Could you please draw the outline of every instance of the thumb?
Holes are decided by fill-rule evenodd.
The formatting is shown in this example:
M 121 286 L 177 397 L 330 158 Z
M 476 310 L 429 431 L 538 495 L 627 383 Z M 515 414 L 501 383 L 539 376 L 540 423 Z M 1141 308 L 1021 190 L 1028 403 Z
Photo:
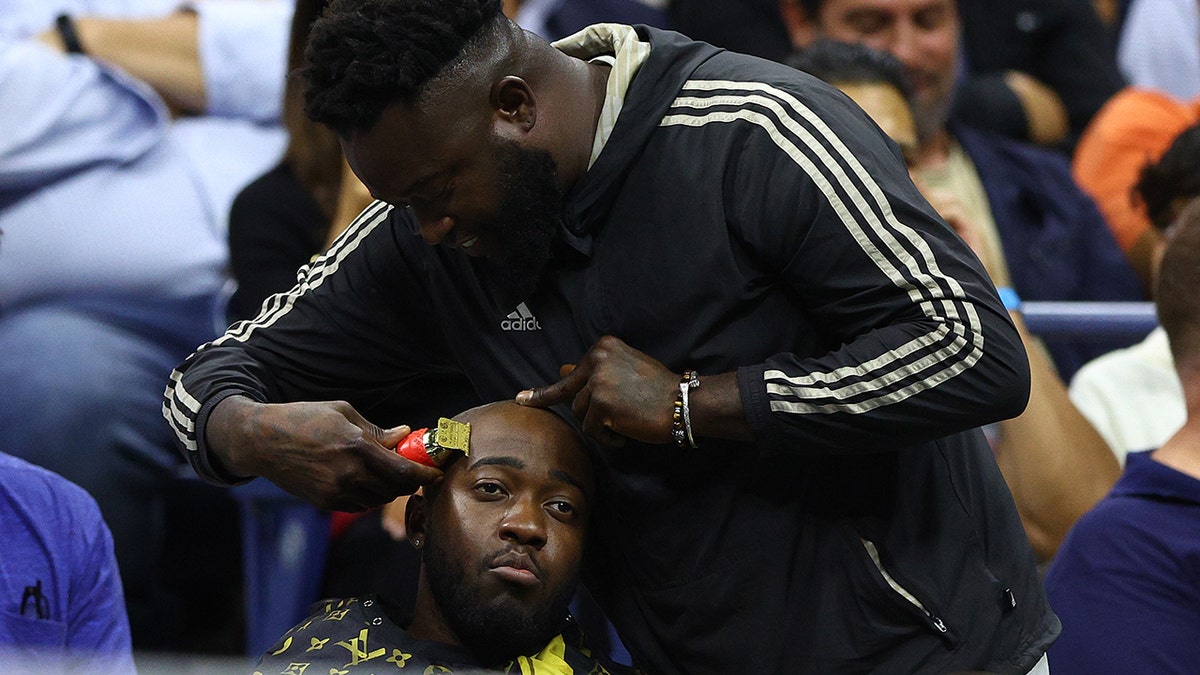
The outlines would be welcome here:
M 518 405 L 534 407 L 549 407 L 566 400 L 568 396 L 560 382 L 540 387 L 523 390 L 516 395 L 515 400 Z
M 413 431 L 407 424 L 383 430 L 379 438 L 380 444 L 385 447 L 394 450 L 406 436 L 407 436 Z

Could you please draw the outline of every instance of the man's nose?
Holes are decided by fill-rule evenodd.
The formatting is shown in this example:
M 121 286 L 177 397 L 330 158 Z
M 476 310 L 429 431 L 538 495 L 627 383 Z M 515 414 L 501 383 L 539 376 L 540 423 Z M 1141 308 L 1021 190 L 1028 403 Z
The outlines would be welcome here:
M 419 227 L 422 237 L 428 244 L 433 245 L 441 243 L 454 227 L 454 219 L 448 216 L 444 216 L 430 217 L 424 214 L 418 212 L 413 215 L 417 216 Z
M 511 502 L 500 525 L 500 538 L 536 548 L 542 547 L 546 542 L 546 515 L 540 504 L 534 499 L 514 498 Z
M 920 47 L 921 33 L 918 27 L 907 21 L 899 21 L 895 26 L 889 46 L 886 50 L 894 56 L 909 69 L 919 65 L 917 61 L 920 54 Z

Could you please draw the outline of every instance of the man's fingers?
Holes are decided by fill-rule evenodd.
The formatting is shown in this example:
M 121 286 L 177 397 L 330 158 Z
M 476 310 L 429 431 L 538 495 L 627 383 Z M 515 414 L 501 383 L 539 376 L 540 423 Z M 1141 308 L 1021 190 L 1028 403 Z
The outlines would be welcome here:
M 517 394 L 515 400 L 520 405 L 539 407 L 548 407 L 573 399 L 587 381 L 586 373 L 580 368 L 573 367 L 562 379 L 552 384 L 522 391 Z
M 382 430 L 378 438 L 379 442 L 383 447 L 394 450 L 412 430 L 408 425 L 402 425 L 400 426 Z
M 559 370 L 560 378 L 565 377 L 575 370 L 576 366 L 575 364 L 563 364 Z
M 444 476 L 441 469 L 412 461 L 396 453 L 394 449 L 379 459 L 378 474 L 386 484 L 396 487 L 394 491 L 390 490 L 383 501 L 389 501 L 403 494 L 412 494 L 419 486 L 432 484 L 438 481 Z

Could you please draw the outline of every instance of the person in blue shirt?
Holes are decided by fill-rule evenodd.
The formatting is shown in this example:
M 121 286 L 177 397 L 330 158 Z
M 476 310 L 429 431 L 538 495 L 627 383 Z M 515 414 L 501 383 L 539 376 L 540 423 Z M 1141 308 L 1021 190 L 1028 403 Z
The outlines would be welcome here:
M 1063 632 L 1048 654 L 1054 675 L 1101 675 L 1107 673 L 1195 673 L 1200 660 L 1200 508 L 1200 200 L 1193 200 L 1168 232 L 1168 243 L 1160 265 L 1156 297 L 1160 322 L 1166 332 L 1187 403 L 1188 417 L 1183 427 L 1156 450 L 1128 454 L 1124 474 L 1107 497 L 1081 519 L 1069 533 L 1044 582 L 1051 605 L 1062 621 Z
M 182 631 L 171 631 L 159 562 L 165 544 L 164 499 L 176 483 L 180 462 L 160 415 L 163 381 L 177 360 L 223 328 L 227 254 L 224 231 L 229 204 L 238 190 L 277 159 L 285 136 L 277 122 L 290 6 L 288 2 L 193 2 L 191 10 L 150 19 L 136 9 L 164 10 L 165 0 L 121 3 L 137 20 L 98 19 L 78 14 L 73 18 L 82 53 L 64 53 L 52 20 L 56 12 L 103 8 L 102 3 L 42 2 L 0 9 L 0 269 L 0 449 L 71 479 L 95 498 L 112 530 L 136 641 L 150 647 L 143 638 L 174 640 Z M 172 92 L 138 67 L 138 28 L 171 36 L 178 26 L 189 36 L 199 90 Z M 194 116 L 177 117 L 195 104 Z M 174 60 L 150 60 L 161 66 Z
M 84 490 L 51 472 L 0 452 L 0 561 L 0 672 L 134 673 L 130 635 L 111 535 L 95 502 Z

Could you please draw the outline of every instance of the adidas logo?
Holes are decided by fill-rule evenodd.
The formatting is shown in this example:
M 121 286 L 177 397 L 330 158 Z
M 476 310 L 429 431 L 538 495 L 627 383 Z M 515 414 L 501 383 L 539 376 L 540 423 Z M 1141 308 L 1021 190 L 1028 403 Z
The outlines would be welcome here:
M 514 311 L 507 315 L 506 319 L 499 324 L 503 331 L 526 331 L 541 330 L 541 325 L 524 302 L 521 302 Z

